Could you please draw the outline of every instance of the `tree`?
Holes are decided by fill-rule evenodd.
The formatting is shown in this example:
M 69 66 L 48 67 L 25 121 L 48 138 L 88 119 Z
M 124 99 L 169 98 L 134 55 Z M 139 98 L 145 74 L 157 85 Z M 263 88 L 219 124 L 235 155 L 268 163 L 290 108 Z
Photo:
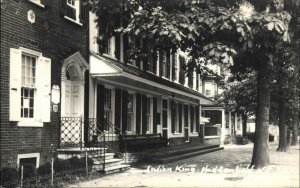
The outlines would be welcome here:
M 234 111 L 238 112 L 242 114 L 243 122 L 243 134 L 245 137 L 246 133 L 246 128 L 248 118 L 254 115 L 255 115 L 256 105 L 256 92 L 257 94 L 256 87 L 256 78 L 255 74 L 250 72 L 251 73 L 245 74 L 243 78 L 235 79 L 233 77 L 229 79 L 227 83 L 225 83 L 224 87 L 224 91 L 218 99 L 218 102 L 224 105 L 226 109 L 230 111 Z
M 257 72 L 257 100 L 256 123 L 256 134 L 252 160 L 251 164 L 258 168 L 269 164 L 268 145 L 268 129 L 269 117 L 271 73 L 273 66 L 273 61 L 279 42 L 285 41 L 289 41 L 288 28 L 290 17 L 286 12 L 272 12 L 268 11 L 256 12 L 251 4 L 246 3 L 233 7 L 226 7 L 220 6 L 204 1 L 190 1 L 186 0 L 170 1 L 156 1 L 138 0 L 120 1 L 117 10 L 122 13 L 125 12 L 130 15 L 129 23 L 125 29 L 119 29 L 125 34 L 138 36 L 145 40 L 149 41 L 147 45 L 149 49 L 163 50 L 171 49 L 173 54 L 177 48 L 188 53 L 190 57 L 187 68 L 202 72 L 202 65 L 208 63 L 221 63 L 240 67 L 239 71 L 243 71 L 246 67 L 250 67 Z M 100 17 L 110 10 L 105 9 L 105 0 L 92 1 L 93 11 Z M 243 64 L 239 61 L 233 62 L 233 57 L 235 54 L 250 58 L 247 63 Z M 147 57 L 147 55 L 143 55 L 139 49 L 138 51 L 141 57 Z M 154 51 L 146 52 L 144 53 L 151 53 Z

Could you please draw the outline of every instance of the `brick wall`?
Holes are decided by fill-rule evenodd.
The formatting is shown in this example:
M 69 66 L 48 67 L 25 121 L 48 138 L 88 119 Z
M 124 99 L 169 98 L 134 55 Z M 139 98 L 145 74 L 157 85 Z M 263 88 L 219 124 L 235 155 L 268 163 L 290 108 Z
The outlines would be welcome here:
M 60 85 L 61 70 L 62 60 L 75 52 L 80 51 L 87 61 L 87 31 L 85 26 L 80 26 L 63 18 L 59 10 L 59 0 L 46 0 L 45 9 L 27 0 L 2 0 L 1 3 L 1 92 L 1 121 L 0 119 L 1 141 L 0 145 L 1 151 L 1 166 L 15 166 L 17 161 L 17 154 L 39 152 L 41 153 L 41 164 L 50 160 L 51 154 L 51 144 L 57 145 L 59 141 L 59 133 L 60 127 L 57 122 L 60 112 L 51 114 L 51 123 L 45 123 L 43 127 L 39 128 L 31 127 L 18 127 L 15 122 L 9 122 L 9 81 L 10 77 L 9 72 L 9 59 L 10 48 L 17 48 L 22 47 L 40 52 L 46 57 L 51 58 L 52 64 L 51 77 L 52 75 L 51 85 Z M 27 14 L 28 10 L 33 10 L 36 17 L 35 23 L 31 24 L 27 19 Z

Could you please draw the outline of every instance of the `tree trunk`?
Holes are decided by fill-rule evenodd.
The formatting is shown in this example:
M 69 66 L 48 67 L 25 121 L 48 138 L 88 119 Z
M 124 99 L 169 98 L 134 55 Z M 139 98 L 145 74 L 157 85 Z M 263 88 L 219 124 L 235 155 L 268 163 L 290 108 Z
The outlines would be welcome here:
M 298 142 L 298 132 L 299 116 L 299 111 L 298 113 L 296 109 L 294 115 L 292 127 L 292 139 L 291 146 L 296 146 Z
M 283 86 L 283 79 L 284 79 L 282 74 L 280 70 L 278 77 L 279 95 L 279 133 L 279 145 L 276 151 L 282 152 L 286 152 L 287 148 L 287 135 L 286 118 L 286 107 L 284 98 L 285 96 Z
M 286 150 L 288 150 L 290 144 L 291 138 L 290 134 L 291 136 L 291 130 L 289 129 L 287 129 L 287 134 L 286 141 L 287 139 L 286 144 Z
M 251 166 L 254 166 L 254 168 L 260 168 L 266 166 L 270 164 L 269 155 L 268 144 L 269 132 L 268 127 L 269 129 L 269 120 L 270 98 L 270 87 L 271 73 L 269 65 L 265 62 L 261 62 L 261 66 L 257 69 L 257 108 L 256 115 L 255 136 L 254 145 Z
M 243 130 L 243 136 L 246 136 L 247 132 L 246 128 L 247 130 L 247 120 L 248 118 L 246 114 L 244 114 L 242 115 L 243 123 L 243 128 L 242 126 Z

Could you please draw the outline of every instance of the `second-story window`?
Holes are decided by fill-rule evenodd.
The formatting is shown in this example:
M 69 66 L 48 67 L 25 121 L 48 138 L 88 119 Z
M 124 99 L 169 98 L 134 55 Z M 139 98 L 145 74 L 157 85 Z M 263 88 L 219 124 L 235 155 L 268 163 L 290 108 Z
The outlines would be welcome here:
M 83 2 L 83 0 L 60 0 L 60 11 L 64 16 L 64 18 L 78 24 L 82 26 L 82 24 L 86 23 L 86 18 L 87 20 L 89 10 L 88 9 L 89 5 L 88 4 Z M 36 0 L 32 0 L 30 1 L 34 1 Z M 41 0 L 41 2 L 43 1 L 45 0 Z
M 79 21 L 79 0 L 67 0 L 66 12 L 66 16 L 76 21 Z

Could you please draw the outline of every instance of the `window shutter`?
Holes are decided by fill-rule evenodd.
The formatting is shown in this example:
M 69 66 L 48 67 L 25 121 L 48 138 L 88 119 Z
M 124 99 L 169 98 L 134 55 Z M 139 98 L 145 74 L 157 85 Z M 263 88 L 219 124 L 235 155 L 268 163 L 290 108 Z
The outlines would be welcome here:
M 171 55 L 169 49 L 166 53 L 166 75 L 164 75 L 168 78 L 170 78 L 170 71 L 171 59 Z
M 191 126 L 191 132 L 194 132 L 195 129 L 193 128 L 195 127 L 194 114 L 195 113 L 194 108 L 193 106 L 190 106 L 190 113 L 191 113 L 190 117 L 191 119 L 190 120 L 191 124 L 190 128 Z
M 196 130 L 199 134 L 200 130 L 199 117 L 200 113 L 199 115 L 199 106 L 196 106 Z
M 105 93 L 105 87 L 102 85 L 98 84 L 97 87 L 97 109 L 96 113 L 98 122 L 97 124 L 97 128 L 102 131 L 103 131 L 104 127 L 102 124 L 104 123 L 104 109 Z
M 171 125 L 172 126 L 171 129 L 172 133 L 176 132 L 175 131 L 175 126 L 176 128 L 175 122 L 176 124 L 175 118 L 178 118 L 175 116 L 176 112 L 175 114 L 176 108 L 176 103 L 173 101 L 171 101 L 171 122 L 172 120 Z
M 153 97 L 153 111 L 152 115 L 153 127 L 153 133 L 156 134 L 157 132 L 157 116 L 156 118 L 157 114 L 156 116 L 157 112 L 157 98 L 155 97 Z
M 182 130 L 182 104 L 179 104 L 179 131 L 181 134 Z
M 146 134 L 147 128 L 147 114 L 146 116 L 147 110 L 147 97 L 144 95 L 142 95 L 142 134 Z
M 142 95 L 138 94 L 136 96 L 136 134 L 140 134 L 141 118 L 141 96 Z
M 40 65 L 41 69 L 41 77 L 40 77 L 36 79 L 41 79 L 41 84 L 39 88 L 37 88 L 38 93 L 39 93 L 42 95 L 37 98 L 41 99 L 40 103 L 38 104 L 43 104 L 42 108 L 36 109 L 41 111 L 41 115 L 40 117 L 43 123 L 44 122 L 50 122 L 51 100 L 50 102 L 51 84 L 51 59 L 44 57 L 42 57 L 42 64 Z
M 120 39 L 121 35 L 120 37 L 121 34 L 120 33 L 116 33 L 115 40 L 115 53 L 114 51 L 116 59 L 120 60 L 120 48 L 121 42 L 120 44 Z
M 176 62 L 177 64 L 176 59 L 176 54 L 172 54 L 172 80 L 175 81 L 176 81 Z
M 20 50 L 11 48 L 10 51 L 10 87 L 9 94 L 10 92 L 9 109 L 10 109 L 9 118 L 10 121 L 20 121 L 20 117 L 21 117 L 20 113 L 21 109 L 21 52 Z
M 162 76 L 163 74 L 163 53 L 161 49 L 159 52 L 159 58 L 158 56 L 159 60 L 159 76 Z
M 128 53 L 129 45 L 129 41 L 128 41 L 129 39 L 127 34 L 124 34 L 123 37 L 123 46 L 124 52 L 123 50 L 124 58 L 124 62 L 126 65 L 129 60 L 129 51 Z
M 116 89 L 115 94 L 115 126 L 120 129 L 121 119 L 121 91 L 120 89 Z M 116 133 L 119 133 L 119 130 L 116 130 Z
M 122 91 L 122 133 L 124 134 L 127 129 L 127 120 L 128 104 L 128 92 L 126 91 Z
M 80 17 L 80 23 L 85 24 L 86 24 L 88 17 L 89 8 L 88 4 L 89 6 L 88 2 L 87 2 L 84 0 L 80 0 L 80 13 L 79 11 Z
M 61 14 L 65 15 L 66 14 L 66 10 L 67 2 L 66 0 L 60 0 L 60 10 Z

